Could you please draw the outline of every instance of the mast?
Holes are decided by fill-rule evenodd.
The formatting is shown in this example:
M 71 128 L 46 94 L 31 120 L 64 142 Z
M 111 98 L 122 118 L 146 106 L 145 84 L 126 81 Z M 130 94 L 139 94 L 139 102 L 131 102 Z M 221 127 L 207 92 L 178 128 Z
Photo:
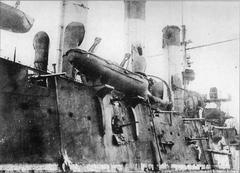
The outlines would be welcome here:
M 185 38 L 186 40 L 186 26 L 182 24 L 182 42 L 181 42 L 183 50 L 183 63 L 184 61 L 183 67 L 183 71 L 185 71 L 187 62 L 186 57 L 187 56 L 186 53 L 186 43 L 187 45 Z M 184 89 L 187 89 L 187 80 L 186 82 L 183 78 L 183 81 Z
M 191 41 L 186 41 L 186 26 L 184 25 L 182 25 L 182 40 L 181 44 L 183 51 L 183 73 L 182 71 L 183 79 L 183 85 L 185 90 L 187 90 L 189 85 L 189 82 L 194 80 L 195 79 L 195 75 L 194 71 L 191 67 L 192 62 L 191 61 L 191 57 L 187 54 L 187 50 L 188 50 L 187 46 L 190 42 Z
M 65 19 L 65 12 L 66 0 L 62 0 L 61 5 L 62 8 L 61 9 L 60 21 L 59 30 L 59 46 L 57 52 L 58 50 L 57 54 L 58 52 L 57 58 L 58 56 L 58 64 L 57 67 L 58 65 L 57 69 L 58 67 L 58 72 L 61 72 L 62 70 L 62 57 L 63 41 L 64 29 L 65 21 L 64 23 Z
M 182 73 L 183 83 L 183 87 L 186 91 L 188 89 L 189 81 L 190 81 L 194 80 L 195 76 L 194 72 L 191 68 L 191 62 L 192 64 L 190 57 L 187 53 L 188 47 L 187 49 L 187 44 L 191 43 L 190 41 L 186 41 L 186 26 L 184 24 L 184 7 L 183 0 L 181 0 L 181 20 L 182 38 L 181 43 L 183 54 L 183 69 Z

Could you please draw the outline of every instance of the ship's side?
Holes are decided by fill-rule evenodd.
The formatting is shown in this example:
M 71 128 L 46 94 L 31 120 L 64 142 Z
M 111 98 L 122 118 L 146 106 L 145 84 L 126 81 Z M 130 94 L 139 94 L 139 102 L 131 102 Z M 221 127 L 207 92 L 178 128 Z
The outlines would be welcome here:
M 207 151 L 208 147 L 208 139 L 201 140 L 200 146 L 202 154 L 198 161 L 196 151 L 186 144 L 185 136 L 204 136 L 201 122 L 195 121 L 191 121 L 187 122 L 182 116 L 159 111 L 153 111 L 146 102 L 136 101 L 129 102 L 116 96 L 111 89 L 106 88 L 101 90 L 96 91 L 95 87 L 90 87 L 62 76 L 58 75 L 43 74 L 37 77 L 34 75 L 42 72 L 4 59 L 0 59 L 1 71 L 1 138 L 0 149 L 1 155 L 0 160 L 1 164 L 0 167 L 2 171 L 45 171 L 56 172 L 64 169 L 79 172 L 139 171 L 166 170 L 175 172 L 185 170 L 210 170 L 214 164 L 214 159 L 212 154 Z M 113 119 L 116 116 L 121 117 L 122 125 L 126 124 L 120 133 L 116 132 Z M 226 161 L 224 161 L 225 171 L 232 168 L 230 154 L 220 156 Z

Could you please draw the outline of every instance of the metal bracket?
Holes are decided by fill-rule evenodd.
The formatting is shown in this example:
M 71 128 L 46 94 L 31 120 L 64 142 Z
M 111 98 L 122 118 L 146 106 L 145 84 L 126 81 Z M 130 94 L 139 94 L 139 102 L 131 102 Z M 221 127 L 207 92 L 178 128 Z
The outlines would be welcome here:
M 189 118 L 183 117 L 183 121 L 205 121 L 205 119 L 203 118 Z
M 101 98 L 102 98 L 107 94 L 111 92 L 113 89 L 114 91 L 114 87 L 113 87 L 109 85 L 100 85 L 102 86 L 98 86 L 94 87 L 97 91 L 96 95 Z
M 162 152 L 167 153 L 166 147 L 169 147 L 171 150 L 174 144 L 174 142 L 170 141 L 162 141 L 162 136 L 161 135 L 157 138 L 159 138 L 159 143 L 162 149 L 161 150 Z
M 227 102 L 231 101 L 231 98 L 221 98 L 217 99 L 207 99 L 203 101 L 206 103 L 219 102 Z
M 185 137 L 186 142 L 187 141 L 191 141 L 202 140 L 207 140 L 209 139 L 205 137 L 191 138 Z
M 169 114 L 169 125 L 172 126 L 172 115 L 175 114 L 182 114 L 180 112 L 174 111 L 165 111 L 154 109 L 152 110 L 154 110 L 154 114 L 157 114 L 159 117 L 159 114 L 163 113 L 161 114 Z
M 234 128 L 232 127 L 225 127 L 217 126 L 213 126 L 213 129 L 226 130 L 234 130 Z
M 214 154 L 224 155 L 228 155 L 231 156 L 233 154 L 229 153 L 223 152 L 209 149 L 205 150 Z
M 59 73 L 49 74 L 41 75 L 31 76 L 31 78 L 44 78 L 57 76 L 66 75 L 65 71 L 64 73 Z
M 204 137 L 201 137 L 197 138 L 190 138 L 190 140 L 208 140 L 208 138 Z
M 129 122 L 125 124 L 121 125 L 121 127 L 124 127 L 132 125 L 139 123 L 140 122 L 136 121 L 134 122 Z
M 169 113 L 178 114 L 182 114 L 180 112 L 176 111 L 166 111 L 158 110 L 154 110 L 156 114 L 157 113 Z
M 138 104 L 145 101 L 145 99 L 143 97 L 139 96 L 133 97 L 129 97 L 125 96 L 123 99 L 125 102 L 133 107 L 134 107 Z

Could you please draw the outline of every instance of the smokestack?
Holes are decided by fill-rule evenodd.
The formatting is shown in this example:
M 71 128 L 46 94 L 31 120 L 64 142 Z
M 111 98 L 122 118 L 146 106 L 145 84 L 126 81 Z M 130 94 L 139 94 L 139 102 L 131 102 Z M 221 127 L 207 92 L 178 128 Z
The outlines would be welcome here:
M 137 72 L 144 73 L 146 68 L 146 61 L 144 57 L 143 56 L 144 52 L 145 38 L 145 8 L 146 2 L 145 0 L 141 1 L 137 0 L 126 0 L 124 1 L 125 7 L 125 16 L 126 36 L 126 43 L 127 41 L 126 48 L 126 52 L 131 52 L 133 60 L 131 69 L 133 72 Z M 141 51 L 138 50 L 140 47 Z
M 34 66 L 35 68 L 43 71 L 47 71 L 48 61 L 49 43 L 49 37 L 47 33 L 42 31 L 39 31 L 35 36 L 33 42 L 33 46 L 35 51 L 35 55 Z
M 65 55 L 68 50 L 76 48 L 81 45 L 82 42 L 84 38 L 85 33 L 85 29 L 83 24 L 78 22 L 73 22 L 69 24 L 68 24 L 65 30 L 64 34 L 63 51 L 63 57 L 62 68 L 62 72 L 66 72 L 66 75 L 69 77 L 73 77 L 73 70 L 72 66 L 68 61 Z
M 167 57 L 168 64 L 168 68 L 167 66 L 168 72 L 168 81 L 170 85 L 172 88 L 177 87 L 183 88 L 183 83 L 182 74 L 184 62 L 183 57 L 181 50 L 180 33 L 180 28 L 176 26 L 166 26 L 163 30 L 163 38 L 162 45 L 164 52 L 166 59 Z M 183 110 L 184 105 L 183 96 L 183 91 L 180 89 L 174 89 L 174 110 L 182 112 Z

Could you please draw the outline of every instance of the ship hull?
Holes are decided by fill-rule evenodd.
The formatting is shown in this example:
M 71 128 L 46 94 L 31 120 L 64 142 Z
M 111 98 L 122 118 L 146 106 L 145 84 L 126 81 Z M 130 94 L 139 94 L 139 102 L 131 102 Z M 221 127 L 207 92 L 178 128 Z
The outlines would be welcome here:
M 0 167 L 0 171 L 9 172 L 60 172 L 67 168 L 74 172 L 150 172 L 157 168 L 158 172 L 183 172 L 189 170 L 192 172 L 212 172 L 211 155 L 205 151 L 198 162 L 196 159 L 196 154 L 191 148 L 186 145 L 184 140 L 187 133 L 195 133 L 196 129 L 201 129 L 199 123 L 184 125 L 182 117 L 177 115 L 172 115 L 171 120 L 168 113 L 161 113 L 153 119 L 155 126 L 155 135 L 152 133 L 151 112 L 147 104 L 141 103 L 131 106 L 123 100 L 115 100 L 111 92 L 99 97 L 96 89 L 70 79 L 60 75 L 45 75 L 46 77 L 40 77 L 36 74 L 44 74 L 41 71 L 13 62 L 4 59 L 0 59 Z M 117 136 L 113 130 L 112 121 L 112 117 L 121 114 L 124 118 L 124 123 L 133 122 L 139 122 L 134 125 L 125 126 L 121 135 L 120 144 L 113 143 L 113 138 Z M 213 170 L 220 173 L 232 169 L 227 155 L 225 161 L 225 167 L 216 169 L 225 169 L 223 170 Z M 202 141 L 202 149 L 207 148 L 207 141 Z M 163 145 L 171 141 L 174 145 L 171 147 Z M 164 139 L 158 138 L 164 131 Z M 160 143 L 161 151 L 157 150 Z M 160 165 L 160 156 L 163 162 Z M 112 104 L 116 102 L 119 104 Z

